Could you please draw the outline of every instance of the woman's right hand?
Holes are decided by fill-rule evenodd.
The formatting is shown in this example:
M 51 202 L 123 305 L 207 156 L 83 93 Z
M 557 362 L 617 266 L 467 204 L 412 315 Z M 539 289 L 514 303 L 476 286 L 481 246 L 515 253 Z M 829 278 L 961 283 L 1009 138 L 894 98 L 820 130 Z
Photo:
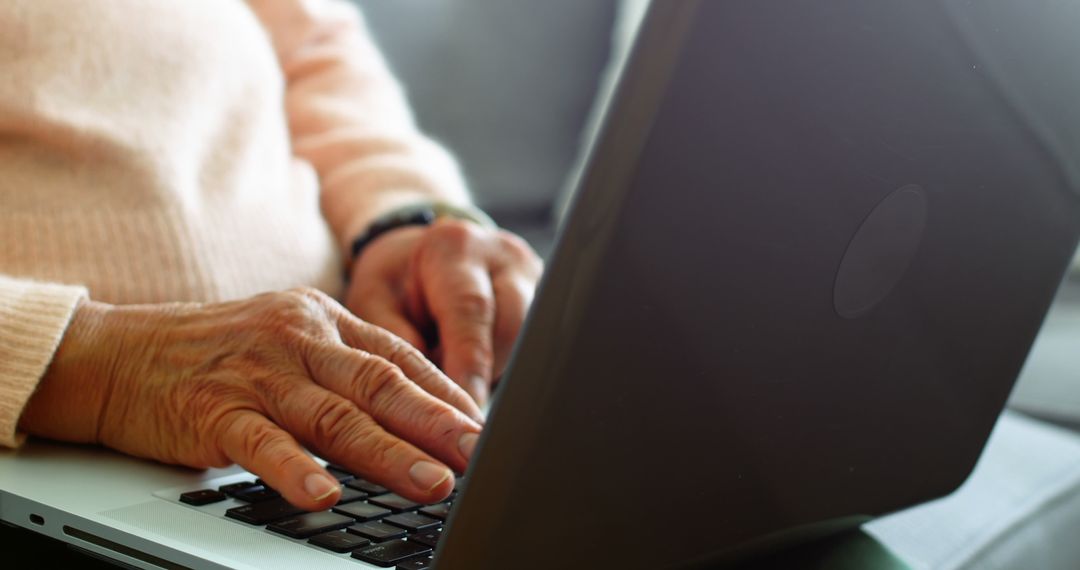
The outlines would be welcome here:
M 47 373 L 23 413 L 19 426 L 26 432 L 55 439 L 99 443 L 135 456 L 200 468 L 238 464 L 265 480 L 291 503 L 307 510 L 323 510 L 335 504 L 341 487 L 303 448 L 416 501 L 430 503 L 447 497 L 454 485 L 453 471 L 463 472 L 481 429 L 482 415 L 470 397 L 406 342 L 355 317 L 328 296 L 313 290 L 292 290 L 229 303 L 114 306 L 88 301 L 81 303 Z

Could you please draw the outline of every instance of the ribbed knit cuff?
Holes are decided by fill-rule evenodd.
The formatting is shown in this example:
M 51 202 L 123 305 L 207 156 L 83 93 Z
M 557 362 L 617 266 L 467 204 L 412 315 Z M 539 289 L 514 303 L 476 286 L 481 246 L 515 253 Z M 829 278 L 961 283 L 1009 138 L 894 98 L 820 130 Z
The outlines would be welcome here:
M 0 446 L 17 447 L 26 437 L 16 432 L 19 417 L 44 374 L 80 300 L 88 295 L 85 288 L 14 279 L 0 276 Z

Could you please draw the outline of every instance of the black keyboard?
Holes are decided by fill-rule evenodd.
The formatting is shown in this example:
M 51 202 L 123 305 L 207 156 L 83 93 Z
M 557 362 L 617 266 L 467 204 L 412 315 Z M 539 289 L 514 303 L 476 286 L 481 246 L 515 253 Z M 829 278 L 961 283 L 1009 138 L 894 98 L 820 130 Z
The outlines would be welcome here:
M 230 483 L 216 489 L 201 489 L 180 494 L 179 501 L 195 507 L 203 507 L 231 499 L 244 503 L 225 510 L 225 516 L 244 524 L 261 527 L 288 538 L 304 540 L 315 547 L 339 554 L 349 553 L 352 558 L 381 567 L 395 567 L 400 570 L 426 569 L 432 566 L 432 554 L 437 544 L 452 503 L 462 485 L 461 478 L 456 481 L 455 489 L 446 501 L 431 505 L 419 504 L 392 493 L 385 488 L 356 476 L 338 466 L 330 465 L 327 470 L 344 485 L 339 502 L 330 510 L 319 512 L 307 512 L 292 506 L 260 479 Z

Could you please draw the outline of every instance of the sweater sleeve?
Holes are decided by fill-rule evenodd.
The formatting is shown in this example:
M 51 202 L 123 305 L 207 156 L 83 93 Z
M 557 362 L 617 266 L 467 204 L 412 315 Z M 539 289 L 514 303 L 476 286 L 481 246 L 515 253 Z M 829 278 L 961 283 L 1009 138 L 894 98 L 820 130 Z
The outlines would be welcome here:
M 0 275 L 0 446 L 14 447 L 20 445 L 25 436 L 17 433 L 17 424 L 23 409 L 43 376 L 80 300 L 88 295 L 85 288 L 14 279 Z
M 417 129 L 403 92 L 367 32 L 361 15 L 353 5 L 343 0 L 247 0 L 270 36 L 285 78 L 285 102 L 294 154 L 312 165 L 320 177 L 322 211 L 343 246 L 376 216 L 390 209 L 423 200 L 441 201 L 461 206 L 469 205 L 469 196 L 456 162 L 442 147 L 425 136 Z

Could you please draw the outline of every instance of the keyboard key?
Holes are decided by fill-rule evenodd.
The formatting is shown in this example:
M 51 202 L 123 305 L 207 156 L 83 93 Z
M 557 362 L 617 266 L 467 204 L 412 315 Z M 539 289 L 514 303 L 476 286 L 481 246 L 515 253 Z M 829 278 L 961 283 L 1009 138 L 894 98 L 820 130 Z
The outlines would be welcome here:
M 370 545 L 371 541 L 360 536 L 340 531 L 332 531 L 312 537 L 308 542 L 317 546 L 339 553 L 349 552 L 358 548 Z
M 368 502 L 375 505 L 390 509 L 396 513 L 415 509 L 421 505 L 417 503 L 396 494 L 390 493 L 369 498 Z
M 343 504 L 365 499 L 369 496 L 365 493 L 348 487 L 343 487 L 337 504 Z
M 328 466 L 327 469 L 331 476 L 336 478 L 340 483 L 344 483 L 351 480 L 357 478 L 352 474 L 347 472 L 346 470 Z
M 357 520 L 363 522 L 379 519 L 392 514 L 390 510 L 373 505 L 361 502 L 355 502 L 337 506 L 332 509 L 335 513 L 352 517 Z
M 329 463 L 325 466 L 327 470 L 332 470 L 351 475 L 354 477 L 356 476 L 348 469 L 343 466 L 337 464 Z
M 393 526 L 377 521 L 372 521 L 358 524 L 346 528 L 347 532 L 360 535 L 375 542 L 381 542 L 393 539 L 403 538 L 407 535 L 406 531 L 398 527 Z
M 442 528 L 437 528 L 419 532 L 409 535 L 408 539 L 411 541 L 426 545 L 434 549 L 437 545 L 442 533 Z
M 425 515 L 445 521 L 448 517 L 451 506 L 451 503 L 440 503 L 442 504 L 431 505 L 420 509 L 419 512 Z
M 428 554 L 432 551 L 429 547 L 420 544 L 404 541 L 392 541 L 353 551 L 352 556 L 362 561 L 382 567 L 391 567 L 410 558 Z
M 425 558 L 414 558 L 400 563 L 396 566 L 396 570 L 421 570 L 428 569 L 433 567 L 433 558 L 427 557 Z
M 226 511 L 226 516 L 253 525 L 264 525 L 304 513 L 302 509 L 293 506 L 281 498 L 231 508 Z
M 308 513 L 278 521 L 268 526 L 269 530 L 294 538 L 302 539 L 326 532 L 341 529 L 354 524 L 355 520 L 349 517 L 329 512 Z
M 264 501 L 280 497 L 280 495 L 276 490 L 260 485 L 253 486 L 232 492 L 232 497 L 245 502 L 252 503 Z
M 253 487 L 255 487 L 257 483 L 250 481 L 243 481 L 241 482 L 219 486 L 219 491 L 229 496 L 233 496 L 235 492 Z
M 376 495 L 388 493 L 388 489 L 379 485 L 360 478 L 356 478 L 345 482 L 345 486 L 364 492 L 370 495 Z
M 181 494 L 179 498 L 181 502 L 195 506 L 201 506 L 222 501 L 227 498 L 225 494 L 219 491 L 211 489 L 204 489 L 202 490 L 192 491 Z
M 411 532 L 419 531 L 437 527 L 441 525 L 443 521 L 412 512 L 397 514 L 385 518 L 383 522 L 406 529 Z

